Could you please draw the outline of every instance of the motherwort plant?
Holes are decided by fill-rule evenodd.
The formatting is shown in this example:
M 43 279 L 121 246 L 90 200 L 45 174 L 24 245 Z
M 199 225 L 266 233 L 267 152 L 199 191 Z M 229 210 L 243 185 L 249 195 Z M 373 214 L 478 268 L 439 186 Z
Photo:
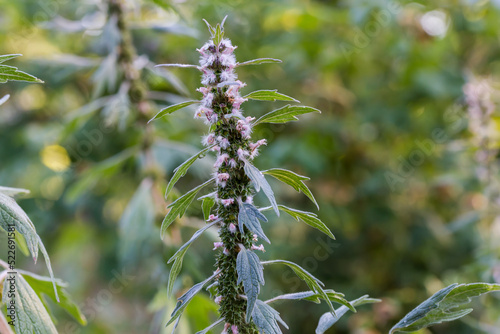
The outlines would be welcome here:
M 309 179 L 284 169 L 260 170 L 251 163 L 266 143 L 265 139 L 253 140 L 251 136 L 253 127 L 263 123 L 284 123 L 297 120 L 297 115 L 320 111 L 311 107 L 289 105 L 270 112 L 257 119 L 243 114 L 241 105 L 249 100 L 273 101 L 277 100 L 299 102 L 274 90 L 261 90 L 242 96 L 240 92 L 246 85 L 238 79 L 234 69 L 240 66 L 282 62 L 275 59 L 266 58 L 238 63 L 233 53 L 236 48 L 229 39 L 224 38 L 223 23 L 213 27 L 207 23 L 212 38 L 197 51 L 201 54 L 199 66 L 175 64 L 162 66 L 192 67 L 202 71 L 202 87 L 197 90 L 203 94 L 201 101 L 190 101 L 171 106 L 160 111 L 153 119 L 158 118 L 190 105 L 198 104 L 194 117 L 203 120 L 209 127 L 209 132 L 201 141 L 207 147 L 178 167 L 167 187 L 167 194 L 193 163 L 210 151 L 215 152 L 216 156 L 212 178 L 179 198 L 169 205 L 170 210 L 162 223 L 162 236 L 176 218 L 183 215 L 202 188 L 213 186 L 214 191 L 202 197 L 202 208 L 207 224 L 193 235 L 191 239 L 176 252 L 169 262 L 174 262 L 169 277 L 168 292 L 171 293 L 174 281 L 180 271 L 184 255 L 191 243 L 210 227 L 218 227 L 220 240 L 213 245 L 217 253 L 216 270 L 210 277 L 194 286 L 180 297 L 168 324 L 175 322 L 176 327 L 182 313 L 192 298 L 206 286 L 219 306 L 220 319 L 209 327 L 198 333 L 206 333 L 219 324 L 224 324 L 223 333 L 241 334 L 258 333 L 282 333 L 278 324 L 288 327 L 276 311 L 269 304 L 274 301 L 286 299 L 303 299 L 316 302 L 324 299 L 330 308 L 329 322 L 335 322 L 332 301 L 344 305 L 337 312 L 344 313 L 349 309 L 355 311 L 353 305 L 343 298 L 343 294 L 323 289 L 323 283 L 295 263 L 283 260 L 261 261 L 257 253 L 265 251 L 261 241 L 270 243 L 260 223 L 268 221 L 263 211 L 272 210 L 278 215 L 282 211 L 334 238 L 330 230 L 314 213 L 304 212 L 278 204 L 265 175 L 271 176 L 302 192 L 317 205 L 315 198 L 303 181 Z M 259 300 L 260 286 L 264 284 L 263 266 L 272 264 L 281 264 L 290 267 L 309 287 L 310 291 L 282 295 L 266 301 Z M 272 205 L 259 209 L 253 202 L 253 196 L 261 190 Z M 374 301 L 364 297 L 357 302 L 367 302 Z

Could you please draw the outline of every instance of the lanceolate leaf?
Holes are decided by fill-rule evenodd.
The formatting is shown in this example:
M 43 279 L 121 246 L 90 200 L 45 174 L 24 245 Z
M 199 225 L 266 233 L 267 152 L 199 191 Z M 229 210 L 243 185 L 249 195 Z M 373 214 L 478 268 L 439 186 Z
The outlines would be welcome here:
M 332 233 L 328 227 L 319 219 L 318 219 L 316 214 L 310 212 L 306 212 L 286 207 L 287 206 L 279 205 L 279 209 L 289 214 L 298 221 L 302 221 L 307 224 L 319 230 L 329 236 L 330 238 L 335 239 L 334 235 Z
M 244 97 L 244 98 L 263 101 L 278 101 L 276 100 L 285 101 L 290 101 L 299 102 L 299 101 L 291 97 L 277 92 L 277 90 L 258 90 L 260 91 L 255 91 L 245 96 Z
M 180 109 L 184 108 L 193 104 L 200 103 L 200 101 L 188 101 L 173 105 L 172 105 L 163 109 L 159 112 L 151 119 L 148 122 L 148 123 L 154 120 L 162 117 L 168 114 L 170 114 Z
M 170 210 L 164 219 L 162 223 L 161 230 L 161 238 L 163 239 L 165 233 L 167 229 L 170 225 L 178 216 L 181 217 L 183 216 L 187 209 L 201 189 L 210 183 L 214 181 L 214 179 L 210 179 L 201 185 L 193 189 L 179 198 L 168 206 Z
M 252 313 L 260 291 L 260 284 L 264 285 L 263 267 L 258 256 L 250 250 L 244 248 L 238 253 L 236 266 L 238 277 L 237 284 L 243 283 L 244 291 L 247 298 L 246 323 L 249 322 Z
M 29 194 L 30 192 L 29 190 L 25 189 L 17 188 L 13 188 L 0 186 L 0 193 L 2 193 L 11 197 L 14 197 L 15 195 L 22 194 Z
M 259 330 L 260 333 L 269 334 L 282 334 L 281 330 L 278 323 L 282 324 L 287 330 L 289 328 L 283 320 L 282 320 L 277 311 L 265 303 L 258 299 L 253 310 L 252 317 L 253 321 Z
M 262 116 L 254 122 L 254 125 L 262 123 L 275 123 L 273 124 L 286 123 L 292 121 L 297 121 L 298 119 L 296 116 L 308 113 L 315 112 L 321 113 L 321 111 L 315 108 L 304 106 L 296 106 L 288 105 L 278 109 L 270 112 Z
M 197 65 L 187 64 L 157 64 L 159 65 L 155 65 L 155 67 L 173 67 L 190 68 L 198 68 L 198 66 Z
M 211 277 L 207 278 L 206 280 L 195 285 L 185 293 L 185 294 L 178 298 L 177 304 L 171 315 L 171 318 L 168 322 L 166 326 L 168 326 L 178 319 L 182 314 L 186 307 L 196 294 L 202 290 L 204 286 L 216 276 L 215 272 Z M 177 323 L 174 327 L 174 330 L 177 325 Z
M 252 204 L 246 203 L 240 203 L 239 207 L 238 224 L 240 232 L 244 234 L 244 225 L 252 232 L 267 242 L 270 243 L 269 239 L 267 237 L 264 233 L 261 226 L 259 220 L 266 222 L 268 221 L 266 217 Z
M 174 170 L 174 174 L 168 184 L 166 189 L 165 196 L 166 197 L 170 192 L 173 188 L 177 181 L 185 175 L 187 171 L 196 160 L 204 158 L 206 153 L 212 146 L 204 149 L 191 157 L 180 165 Z
M 257 192 L 262 188 L 263 191 L 268 198 L 275 212 L 279 217 L 279 212 L 277 204 L 271 187 L 265 178 L 261 171 L 247 161 L 245 161 L 244 169 L 246 174 L 252 181 L 254 185 Z
M 251 60 L 245 62 L 239 63 L 237 64 L 238 68 L 239 66 L 254 65 L 258 65 L 266 63 L 282 63 L 282 61 L 278 59 L 268 58 L 261 58 L 257 59 Z
M 271 303 L 280 300 L 305 300 L 319 304 L 323 298 L 323 296 L 315 292 L 311 291 L 305 291 L 307 292 L 302 292 L 286 294 L 278 296 L 266 301 L 265 303 Z M 330 301 L 338 303 L 346 307 L 352 307 L 352 305 L 344 298 L 344 294 L 330 290 L 324 290 Z
M 56 283 L 59 299 L 58 303 L 53 288 L 51 278 L 41 276 L 21 270 L 18 270 L 23 276 L 27 282 L 33 289 L 46 307 L 46 309 L 50 311 L 50 309 L 43 300 L 42 295 L 43 294 L 47 296 L 60 307 L 64 309 L 82 325 L 86 325 L 87 321 L 84 315 L 65 289 L 67 284 L 57 279 Z
M 293 187 L 297 192 L 302 191 L 317 207 L 319 210 L 319 206 L 312 193 L 307 186 L 302 182 L 305 180 L 309 180 L 309 178 L 304 176 L 299 175 L 291 171 L 283 169 L 276 168 L 268 170 L 262 172 L 265 174 L 272 176 L 277 179 Z
M 16 306 L 15 313 L 16 323 L 15 321 L 16 334 L 57 334 L 58 332 L 42 302 L 39 297 L 21 274 L 17 273 L 17 274 L 8 275 L 4 282 L 2 302 L 7 305 L 10 303 L 10 299 L 7 297 L 10 286 L 8 279 L 15 275 L 14 285 L 15 283 L 16 292 L 13 299 Z
M 208 220 L 210 215 L 210 212 L 212 208 L 215 204 L 215 200 L 213 197 L 209 196 L 202 199 L 202 209 L 205 221 L 206 220 Z
M 500 284 L 479 283 L 461 284 L 455 283 L 440 290 L 409 313 L 391 329 L 390 334 L 401 332 L 413 332 L 431 325 L 447 321 L 455 320 L 464 316 L 473 311 L 471 308 L 464 308 L 464 306 L 470 302 L 472 297 L 476 297 L 489 292 L 500 291 Z
M 168 260 L 168 265 L 173 261 L 175 261 L 170 271 L 168 284 L 167 285 L 167 295 L 171 294 L 175 280 L 179 273 L 182 266 L 183 259 L 186 252 L 191 244 L 205 231 L 217 223 L 216 221 L 208 225 L 207 225 L 195 232 L 191 239 L 178 249 L 176 253 Z
M 4 104 L 6 102 L 7 102 L 10 97 L 10 95 L 8 94 L 0 98 L 0 106 Z
M 196 332 L 196 334 L 206 334 L 211 330 L 220 324 L 223 323 L 224 319 L 223 317 L 212 324 L 208 327 L 201 331 Z
M 319 321 L 318 325 L 316 329 L 315 334 L 322 334 L 336 323 L 350 308 L 342 306 L 335 310 L 336 317 L 330 312 L 323 314 Z M 382 301 L 378 299 L 369 298 L 367 294 L 355 300 L 349 302 L 352 306 L 356 307 L 364 304 L 371 303 L 376 303 Z
M 15 67 L 5 65 L 1 64 L 8 60 L 21 56 L 20 54 L 12 54 L 10 55 L 1 55 L 0 58 L 0 73 L 0 83 L 4 83 L 8 81 L 19 81 L 34 82 L 43 83 L 43 81 L 31 75 L 19 70 Z
M 36 232 L 36 230 L 33 224 L 27 215 L 15 201 L 10 197 L 0 192 L 0 227 L 6 231 L 9 231 L 9 228 L 14 227 L 17 233 L 22 235 L 35 262 L 37 260 L 39 248 L 44 257 L 50 276 L 53 281 L 54 290 L 56 290 L 56 286 L 49 256 L 40 238 Z M 56 296 L 57 298 L 57 291 L 55 291 Z

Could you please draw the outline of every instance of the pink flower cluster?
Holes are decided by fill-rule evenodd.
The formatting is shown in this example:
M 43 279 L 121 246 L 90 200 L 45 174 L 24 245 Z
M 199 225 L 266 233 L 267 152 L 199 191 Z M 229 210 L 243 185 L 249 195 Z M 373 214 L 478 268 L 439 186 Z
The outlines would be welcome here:
M 239 334 L 239 331 L 237 326 L 236 325 L 232 325 L 228 323 L 226 323 L 224 327 L 224 329 L 222 333 L 220 334 Z M 232 331 L 230 332 L 229 333 L 229 328 Z

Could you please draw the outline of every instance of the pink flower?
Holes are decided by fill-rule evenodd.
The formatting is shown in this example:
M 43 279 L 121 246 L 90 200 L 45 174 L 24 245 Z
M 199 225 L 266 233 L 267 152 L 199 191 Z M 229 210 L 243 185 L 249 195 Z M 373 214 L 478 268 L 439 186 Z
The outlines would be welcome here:
M 210 70 L 206 69 L 204 69 L 203 72 L 204 72 L 202 76 L 202 84 L 207 85 L 215 83 L 216 79 L 216 76 L 214 72 Z
M 260 140 L 255 143 L 250 143 L 249 146 L 251 151 L 252 151 L 258 148 L 263 145 L 267 145 L 267 143 L 266 139 L 262 139 Z
M 215 134 L 213 133 L 211 133 L 203 137 L 202 140 L 202 144 L 205 146 L 209 146 L 215 143 Z
M 258 246 L 252 245 L 251 248 L 253 250 L 258 250 L 264 252 L 265 252 L 264 245 L 260 244 L 262 245 Z
M 221 203 L 226 207 L 234 203 L 234 199 L 233 198 L 229 198 L 227 199 L 220 199 Z
M 202 100 L 202 104 L 208 108 L 210 108 L 212 105 L 213 100 L 214 96 L 214 94 L 212 93 L 207 93 Z
M 219 168 L 225 162 L 226 162 L 229 157 L 230 156 L 226 153 L 225 153 L 218 156 L 214 165 L 214 168 Z
M 219 218 L 217 217 L 219 216 L 212 214 L 210 214 L 208 220 L 209 221 L 213 221 Z
M 226 183 L 230 176 L 228 173 L 216 173 L 215 175 L 216 179 L 216 183 L 221 186 L 224 187 L 226 186 Z
M 232 54 L 222 54 L 221 53 L 220 58 L 221 65 L 226 67 L 233 68 L 236 66 L 236 60 L 234 55 Z
M 223 149 L 226 149 L 230 144 L 228 139 L 221 136 L 218 136 L 217 139 L 218 142 L 220 147 Z
M 234 159 L 230 159 L 228 162 L 228 165 L 232 167 L 232 168 L 236 168 L 237 164 L 237 163 Z
M 208 53 L 206 54 L 202 54 L 202 56 L 200 58 L 200 64 L 202 67 L 206 67 L 212 65 L 214 62 L 216 58 L 215 55 Z
M 220 152 L 220 147 L 216 145 L 217 146 L 215 146 L 210 149 L 211 151 L 215 151 Z
M 236 325 L 232 325 L 231 328 L 232 334 L 239 334 L 238 327 Z
M 246 201 L 244 202 L 251 204 L 253 203 L 253 196 L 249 195 L 246 197 Z
M 229 230 L 233 235 L 236 231 L 236 227 L 232 222 L 229 226 Z
M 214 46 L 214 44 L 212 40 L 210 40 L 210 41 L 206 43 L 199 49 L 196 50 L 202 54 L 202 55 L 207 53 L 207 52 L 210 48 L 210 47 Z
M 255 234 L 253 234 L 253 239 L 251 240 L 255 241 L 258 241 L 258 236 Z
M 237 154 L 239 158 L 239 159 L 244 161 L 247 156 L 249 156 L 249 152 L 245 150 L 244 150 L 241 148 L 239 148 L 237 152 Z
M 223 250 L 223 253 L 224 255 L 229 256 L 230 254 L 229 250 L 226 248 Z
M 240 108 L 241 104 L 249 99 L 243 98 L 240 96 L 236 96 L 232 102 L 234 108 Z
M 215 250 L 224 246 L 223 242 L 214 242 L 214 246 L 213 250 Z
M 211 89 L 207 87 L 201 87 L 196 90 L 200 92 L 204 95 L 205 95 L 210 92 Z
M 237 76 L 232 70 L 225 70 L 221 72 L 221 80 L 224 82 L 232 82 L 236 80 Z
M 244 138 L 248 138 L 250 136 L 251 132 L 251 128 L 248 122 L 242 120 L 238 120 L 237 124 L 236 129 L 241 132 L 241 133 Z
M 222 39 L 220 46 L 219 46 L 221 54 L 230 54 L 234 52 L 234 50 L 238 47 L 233 46 L 230 40 L 228 39 L 224 39 L 223 41 Z
M 217 296 L 214 300 L 214 301 L 216 304 L 220 304 L 220 303 L 222 300 L 222 296 Z
M 195 113 L 194 119 L 195 118 L 200 118 L 204 115 L 208 114 L 211 115 L 213 114 L 213 110 L 209 108 L 203 107 L 205 106 L 200 106 Z
M 225 323 L 223 332 L 220 334 L 228 334 L 228 329 L 232 326 L 228 323 Z

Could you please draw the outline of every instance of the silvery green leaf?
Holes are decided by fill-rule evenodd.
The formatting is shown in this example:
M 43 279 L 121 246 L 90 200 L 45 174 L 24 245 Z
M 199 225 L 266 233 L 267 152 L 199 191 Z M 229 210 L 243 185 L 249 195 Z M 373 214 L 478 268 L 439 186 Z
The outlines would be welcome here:
M 285 169 L 275 168 L 261 172 L 263 173 L 272 176 L 277 179 L 293 187 L 297 192 L 302 191 L 317 207 L 319 210 L 319 206 L 312 193 L 303 181 L 310 180 L 309 178 L 295 173 Z
M 167 286 L 167 295 L 171 294 L 175 280 L 179 273 L 182 266 L 183 258 L 189 247 L 202 233 L 217 223 L 216 221 L 205 226 L 194 233 L 190 240 L 180 247 L 174 255 L 169 259 L 167 263 L 169 264 L 173 261 L 175 261 L 170 271 L 169 278 Z
M 244 234 L 244 225 L 252 232 L 270 244 L 269 240 L 263 231 L 259 220 L 266 222 L 268 221 L 266 217 L 252 204 L 243 202 L 239 204 L 238 224 L 240 232 Z
M 296 116 L 308 113 L 315 112 L 321 113 L 321 111 L 317 109 L 311 107 L 303 106 L 296 106 L 288 105 L 270 112 L 262 116 L 254 122 L 254 126 L 261 123 L 271 123 L 275 124 L 286 123 L 292 121 L 297 121 L 298 119 Z
M 330 312 L 323 314 L 320 319 L 318 325 L 316 329 L 315 334 L 322 334 L 336 323 L 350 308 L 342 306 L 335 310 L 336 317 Z M 354 307 L 369 303 L 376 303 L 382 301 L 378 299 L 369 298 L 367 294 L 355 300 L 348 302 Z
M 168 207 L 170 210 L 164 219 L 161 226 L 161 238 L 163 239 L 165 233 L 167 229 L 170 225 L 177 217 L 181 218 L 198 193 L 201 189 L 209 184 L 215 180 L 211 179 L 209 180 L 180 197 L 175 201 L 171 203 Z
M 238 68 L 239 66 L 254 65 L 258 65 L 266 63 L 282 63 L 282 61 L 278 59 L 268 58 L 258 58 L 260 59 L 256 59 L 247 61 L 240 63 L 237 64 Z
M 265 284 L 263 272 L 263 267 L 258 256 L 253 251 L 242 248 L 238 254 L 236 264 L 236 268 L 238 277 L 237 284 L 243 283 L 244 291 L 247 298 L 246 321 L 248 324 L 260 291 L 260 286 Z
M 254 166 L 247 161 L 245 161 L 244 169 L 246 174 L 252 181 L 257 192 L 262 188 L 263 191 L 268 198 L 275 212 L 279 217 L 279 212 L 277 204 L 271 187 L 265 178 L 262 172 Z
M 198 65 L 188 64 L 157 64 L 159 65 L 155 65 L 155 67 L 172 67 L 189 68 L 198 68 Z
M 390 330 L 390 334 L 401 332 L 413 332 L 431 325 L 443 322 L 455 320 L 464 316 L 473 311 L 471 308 L 464 308 L 464 306 L 470 302 L 472 297 L 476 297 L 489 292 L 500 291 L 500 284 L 479 283 L 461 284 L 455 283 L 440 290 L 409 313 Z
M 298 221 L 302 221 L 312 227 L 315 228 L 329 236 L 331 238 L 335 240 L 334 236 L 328 227 L 318 218 L 316 214 L 310 212 L 306 212 L 294 209 L 281 205 L 279 205 L 279 209 L 285 212 L 294 218 Z
M 170 180 L 167 186 L 165 194 L 165 198 L 167 196 L 173 188 L 177 181 L 185 175 L 187 171 L 196 160 L 204 158 L 206 153 L 212 146 L 204 149 L 194 155 L 188 159 L 180 165 L 174 170 L 174 174 Z
M 1 98 L 0 99 L 0 106 L 4 104 L 10 97 L 10 95 L 8 94 L 6 95 Z
M 196 332 L 196 334 L 205 334 L 207 333 L 214 328 L 220 324 L 223 323 L 224 319 L 223 317 L 212 324 L 208 327 L 201 331 Z
M 147 122 L 149 123 L 154 120 L 162 117 L 168 114 L 170 114 L 178 110 L 194 104 L 200 103 L 200 101 L 187 101 L 185 102 L 180 103 L 173 105 L 172 105 L 163 109 L 159 112 L 151 119 Z
M 243 97 L 249 99 L 264 101 L 278 101 L 276 100 L 284 101 L 288 101 L 299 102 L 299 101 L 291 97 L 277 92 L 277 90 L 260 90 L 258 91 L 254 91 Z
M 6 187 L 0 186 L 0 193 L 2 193 L 11 197 L 13 197 L 19 194 L 29 194 L 30 192 L 30 191 L 26 189 L 16 188 Z
M 253 321 L 259 330 L 260 334 L 282 334 L 281 330 L 278 323 L 282 324 L 287 330 L 289 328 L 283 320 L 282 320 L 277 311 L 265 303 L 260 300 L 257 300 L 254 308 L 252 313 L 252 317 Z
M 266 301 L 264 303 L 271 303 L 278 300 L 305 300 L 313 302 L 319 304 L 324 297 L 316 292 L 310 291 L 305 291 L 307 292 L 302 292 L 280 295 Z M 346 307 L 352 308 L 352 305 L 344 298 L 344 294 L 330 290 L 324 290 L 330 301 L 338 303 Z M 327 314 L 331 314 L 330 312 Z
M 21 54 L 11 54 L 9 55 L 0 55 L 0 70 L 0 83 L 5 83 L 8 81 L 17 81 L 34 82 L 43 83 L 43 81 L 29 74 L 19 70 L 15 67 L 11 66 L 3 65 L 4 62 L 15 58 L 21 56 Z

